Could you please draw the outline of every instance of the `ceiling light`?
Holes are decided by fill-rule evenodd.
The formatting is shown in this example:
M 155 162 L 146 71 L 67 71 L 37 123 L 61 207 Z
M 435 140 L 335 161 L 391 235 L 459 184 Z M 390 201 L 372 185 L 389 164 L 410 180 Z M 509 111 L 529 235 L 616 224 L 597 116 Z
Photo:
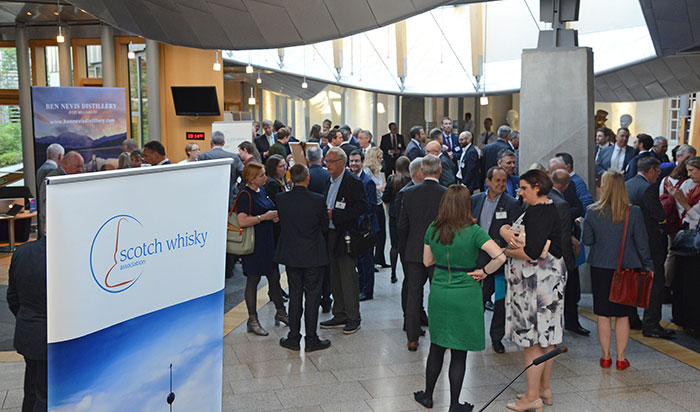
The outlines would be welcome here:
M 56 11 L 52 13 L 57 16 L 60 14 L 58 13 L 60 12 Z
M 57 43 L 64 43 L 65 39 L 63 35 L 62 34 L 61 23 L 60 14 L 58 14 L 58 34 L 56 38 Z M 60 4 L 60 0 L 57 0 L 58 11 L 60 12 L 61 8 Z
M 128 51 L 127 55 L 128 59 L 133 60 L 137 57 L 136 56 L 135 52 L 131 50 L 132 46 L 132 42 L 130 38 L 130 41 L 127 47 Z
M 218 49 L 216 52 L 216 60 L 214 64 L 213 65 L 213 70 L 216 71 L 221 71 L 221 65 L 219 61 Z
M 382 102 L 378 102 L 377 105 L 377 112 L 378 114 L 382 114 L 386 113 L 386 109 L 383 103 Z
M 483 94 L 480 98 L 480 105 L 488 105 L 488 97 L 484 95 Z
M 249 105 L 253 106 L 256 104 L 256 100 L 254 94 L 254 90 L 251 86 L 250 94 L 250 98 L 249 96 L 248 103 Z
M 25 13 L 29 16 L 33 15 L 32 14 L 32 12 L 28 11 Z
M 260 76 L 261 76 L 260 73 L 261 72 L 258 72 L 258 76 L 256 80 L 257 85 L 258 84 L 262 84 L 262 80 Z
M 301 85 L 301 88 L 306 89 L 308 88 L 308 84 L 305 78 L 304 79 Z
M 254 72 L 254 69 L 252 65 L 250 64 L 249 63 L 246 67 L 246 73 L 251 74 Z

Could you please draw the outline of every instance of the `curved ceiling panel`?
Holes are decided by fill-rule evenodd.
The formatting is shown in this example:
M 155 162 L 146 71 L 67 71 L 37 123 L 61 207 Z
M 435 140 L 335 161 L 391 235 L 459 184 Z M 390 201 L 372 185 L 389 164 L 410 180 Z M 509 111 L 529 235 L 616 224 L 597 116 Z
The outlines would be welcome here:
M 231 49 L 236 50 L 274 48 L 313 43 L 342 37 L 383 26 L 412 16 L 451 2 L 453 0 L 67 0 L 72 4 L 83 9 L 105 22 L 126 31 L 146 38 L 176 45 L 208 49 Z

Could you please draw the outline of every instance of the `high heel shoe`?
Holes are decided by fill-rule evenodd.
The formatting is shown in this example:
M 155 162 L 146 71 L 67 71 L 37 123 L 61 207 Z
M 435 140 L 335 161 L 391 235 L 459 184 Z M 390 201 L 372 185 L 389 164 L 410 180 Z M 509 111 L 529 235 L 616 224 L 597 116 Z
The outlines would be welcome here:
M 612 359 L 610 358 L 608 359 L 600 358 L 600 366 L 603 368 L 610 368 L 612 364 Z
M 551 406 L 553 405 L 553 396 L 550 388 L 546 390 L 541 392 L 540 395 L 544 405 Z M 525 395 L 523 394 L 517 394 L 516 397 L 517 399 L 521 399 L 525 397 Z
M 419 403 L 426 408 L 432 408 L 433 406 L 433 399 L 423 391 L 416 391 L 418 392 L 414 392 L 414 399 Z
M 626 359 L 622 361 L 618 360 L 616 362 L 616 366 L 617 370 L 621 371 L 629 367 L 630 365 L 630 364 L 629 360 Z
M 268 336 L 269 334 L 260 324 L 257 315 L 250 315 L 247 324 L 247 333 L 253 333 L 260 336 Z
M 513 403 L 508 403 L 506 406 L 508 409 L 520 412 L 528 411 L 529 410 L 534 409 L 538 412 L 543 412 L 543 403 L 541 398 L 538 398 L 534 401 L 529 403 L 523 399 L 517 402 Z
M 279 326 L 280 322 L 286 324 L 284 325 L 289 326 L 289 320 L 285 310 L 281 309 L 276 312 L 275 317 L 274 315 L 275 326 Z

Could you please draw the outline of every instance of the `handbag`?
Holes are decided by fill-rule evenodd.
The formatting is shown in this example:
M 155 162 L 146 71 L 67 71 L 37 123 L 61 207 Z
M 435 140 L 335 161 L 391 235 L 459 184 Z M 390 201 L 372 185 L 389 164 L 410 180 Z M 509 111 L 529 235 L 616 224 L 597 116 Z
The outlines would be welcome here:
M 681 229 L 675 236 L 672 242 L 671 249 L 675 255 L 682 256 L 690 256 L 688 257 L 700 256 L 700 233 L 698 230 L 699 224 L 693 229 Z
M 245 192 L 249 195 L 249 207 L 252 212 L 252 195 L 246 191 L 242 190 L 238 195 L 229 213 L 228 219 L 227 242 L 226 252 L 230 254 L 247 255 L 253 253 L 255 240 L 253 226 L 242 228 L 238 226 L 237 216 L 232 212 L 236 209 L 236 204 L 239 199 L 241 194 Z
M 370 217 L 367 215 L 361 217 L 356 228 L 349 229 L 350 241 L 348 254 L 353 258 L 358 258 L 376 245 L 376 235 L 372 229 L 371 224 Z
M 617 267 L 613 275 L 609 297 L 609 301 L 612 302 L 629 306 L 647 308 L 649 304 L 649 300 L 653 281 L 653 277 L 652 273 L 644 271 L 637 271 L 629 268 L 621 269 L 630 212 L 628 208 L 625 220 Z

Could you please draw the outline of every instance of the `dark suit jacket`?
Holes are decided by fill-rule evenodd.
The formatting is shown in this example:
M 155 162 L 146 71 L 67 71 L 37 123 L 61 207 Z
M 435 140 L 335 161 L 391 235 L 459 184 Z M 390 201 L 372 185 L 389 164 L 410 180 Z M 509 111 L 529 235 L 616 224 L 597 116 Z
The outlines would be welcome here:
M 221 147 L 214 147 L 210 151 L 202 153 L 198 156 L 198 160 L 201 161 L 226 158 L 232 158 L 233 160 L 230 171 L 230 180 L 229 184 L 230 188 L 229 193 L 229 209 L 232 205 L 238 192 L 237 187 L 238 179 L 241 177 L 244 166 L 238 154 L 231 153 L 225 150 Z
M 362 171 L 360 175 L 358 176 L 362 182 L 368 202 L 368 211 L 365 215 L 365 217 L 369 218 L 371 223 L 372 229 L 375 233 L 379 232 L 379 227 L 377 213 L 377 208 L 376 201 L 377 197 L 376 188 L 376 184 L 368 174 Z
M 57 164 L 51 163 L 47 161 L 42 164 L 37 170 L 36 175 L 36 195 L 39 199 L 40 188 L 41 184 L 48 174 L 49 173 L 58 168 Z M 40 204 L 40 199 L 39 202 Z
M 461 182 L 473 193 L 480 188 L 480 182 L 481 182 L 479 170 L 480 168 L 478 151 L 474 145 L 470 145 L 466 150 L 466 152 L 459 165 L 462 177 Z
M 639 160 L 646 157 L 651 156 L 651 153 L 647 151 L 648 152 L 642 152 L 633 157 L 627 165 L 624 175 L 626 181 L 631 179 L 637 176 L 637 164 Z
M 611 145 L 601 149 L 596 160 L 596 170 L 597 174 L 602 174 L 606 171 L 611 168 L 611 161 L 614 150 L 615 145 Z M 624 159 L 623 170 L 625 169 L 631 160 L 635 156 L 634 152 L 634 148 L 630 146 L 626 146 Z
M 395 197 L 394 204 L 395 202 L 395 211 L 396 215 L 395 216 L 397 220 L 397 226 L 398 224 L 398 220 L 400 216 L 403 203 L 403 197 L 406 191 L 411 187 L 416 186 L 415 182 L 411 179 L 404 187 L 399 190 Z
M 584 215 L 584 211 L 583 205 L 577 194 L 575 185 L 572 181 L 563 193 L 563 199 L 569 204 L 571 219 L 566 223 L 560 220 L 560 224 L 563 232 L 566 224 L 570 225 L 570 231 L 575 237 L 580 238 L 580 227 L 574 223 L 574 220 Z
M 415 141 L 416 140 L 411 139 L 407 145 L 406 152 L 406 156 L 412 161 L 417 158 L 425 156 L 425 153 L 423 149 L 420 144 Z
M 9 282 L 7 292 L 7 302 L 10 310 L 16 316 L 14 339 L 14 348 L 26 358 L 34 360 L 47 360 L 47 296 L 46 275 L 47 271 L 46 262 L 46 236 L 41 239 L 18 246 L 11 260 L 9 271 Z
M 652 255 L 659 254 L 665 254 L 667 247 L 666 224 L 666 215 L 658 196 L 658 186 L 650 183 L 644 176 L 638 174 L 626 182 L 626 186 L 630 203 L 640 207 L 643 217 L 649 241 L 649 247 Z
M 650 150 L 650 154 L 653 156 L 663 164 L 664 163 L 669 163 L 670 161 L 667 155 L 665 154 L 662 156 L 658 155 L 653 149 Z
M 273 178 L 268 176 L 266 182 L 264 186 L 266 192 L 271 201 L 276 205 L 276 196 L 281 193 L 285 193 L 285 189 L 279 181 Z
M 388 151 L 392 149 L 392 145 L 391 134 L 387 133 L 381 137 L 380 144 L 380 148 L 383 152 L 384 166 L 384 171 L 387 176 L 393 172 L 395 166 L 395 162 L 400 155 L 390 155 Z M 405 149 L 404 137 L 400 134 L 396 134 L 396 139 L 397 149 L 403 152 Z
M 343 238 L 345 232 L 356 226 L 360 217 L 368 212 L 369 206 L 362 181 L 349 171 L 345 170 L 336 198 L 336 202 L 332 210 L 332 221 L 336 231 L 342 234 L 342 236 L 337 236 L 335 244 L 329 253 L 333 253 L 337 258 L 347 254 Z M 342 209 L 336 208 L 338 201 L 345 203 L 345 207 Z
M 441 162 L 442 170 L 439 180 L 439 182 L 442 186 L 447 187 L 451 185 L 456 183 L 456 169 L 455 165 L 452 160 L 447 153 L 448 152 L 443 152 L 439 157 Z
M 269 143 L 267 135 L 263 134 L 254 139 L 254 143 L 257 149 L 261 156 L 263 156 L 263 161 L 265 157 L 264 153 L 268 151 L 270 147 L 270 143 Z
M 447 189 L 433 180 L 426 179 L 423 183 L 408 188 L 403 195 L 402 205 L 399 220 L 397 227 L 399 231 L 399 252 L 401 253 L 402 259 L 408 262 L 415 262 L 419 263 L 423 262 L 424 237 L 427 229 L 431 222 L 436 218 L 442 196 Z
M 499 139 L 494 142 L 489 144 L 484 147 L 483 152 L 484 166 L 484 170 L 487 171 L 492 167 L 497 165 L 497 157 L 499 152 L 504 149 L 512 150 L 511 146 L 505 141 Z
M 302 186 L 295 186 L 291 191 L 277 194 L 277 210 L 279 215 L 281 232 L 277 242 L 275 262 L 293 267 L 316 267 L 328 265 L 329 261 L 325 236 L 328 230 L 329 220 L 324 196 L 313 192 Z
M 353 144 L 348 142 L 349 143 L 344 143 L 339 146 L 346 154 L 348 159 L 347 162 L 349 165 L 349 159 L 350 155 L 353 151 L 361 149 L 357 146 Z
M 330 175 L 327 170 L 320 165 L 314 164 L 309 166 L 309 170 L 310 180 L 308 187 L 310 191 L 323 195 L 326 193 L 327 187 L 330 182 Z
M 400 209 L 399 205 L 400 201 L 399 193 L 402 188 L 408 184 L 413 182 L 408 178 L 400 183 L 404 184 L 396 192 L 394 189 L 394 180 L 400 179 L 400 175 L 397 174 L 389 176 L 389 178 L 382 196 L 382 202 L 389 204 L 388 210 L 388 214 L 390 218 L 398 219 L 399 215 L 398 212 Z
M 489 228 L 482 228 L 488 231 L 489 236 L 502 248 L 507 246 L 499 233 L 500 228 L 506 224 L 512 224 L 522 213 L 522 209 L 518 201 L 507 193 L 503 193 L 499 199 Z M 471 214 L 478 224 L 486 197 L 488 192 L 482 192 L 471 196 Z M 482 268 L 491 260 L 490 256 L 486 253 L 480 250 L 477 262 L 477 267 Z M 506 217 L 499 219 L 497 217 L 497 212 L 506 212 Z M 503 273 L 502 267 L 497 270 L 493 273 Z
M 550 192 L 548 196 L 553 202 L 556 208 L 561 226 L 561 245 L 562 255 L 569 273 L 574 270 L 576 266 L 576 262 L 574 254 L 573 245 L 571 239 L 572 234 L 571 227 L 572 221 L 570 205 L 564 198 L 559 191 L 553 188 Z M 565 230 L 568 226 L 569 230 Z

